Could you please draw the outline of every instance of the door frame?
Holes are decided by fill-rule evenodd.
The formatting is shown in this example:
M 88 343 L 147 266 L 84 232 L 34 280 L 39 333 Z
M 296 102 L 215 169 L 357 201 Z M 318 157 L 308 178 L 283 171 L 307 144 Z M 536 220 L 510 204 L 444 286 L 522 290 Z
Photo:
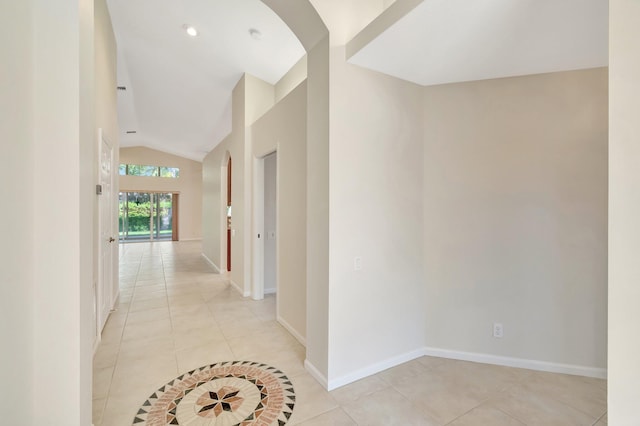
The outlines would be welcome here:
M 114 174 L 115 153 L 113 145 L 105 134 L 102 128 L 99 128 L 97 137 L 98 155 L 97 179 L 98 185 L 97 189 L 98 231 L 98 274 L 94 291 L 94 304 L 96 324 L 96 344 L 100 341 L 102 331 L 112 309 L 115 301 L 113 294 L 117 294 L 114 290 L 117 286 L 115 285 L 114 262 L 118 259 L 117 252 L 118 248 L 117 243 L 114 250 L 113 243 L 119 240 L 114 238 L 114 216 L 116 212 L 115 194 L 118 194 Z M 108 230 L 105 230 L 103 225 L 105 212 L 103 208 L 103 202 L 107 201 L 103 191 L 103 168 L 102 164 L 103 144 L 108 145 L 110 152 L 110 165 L 108 182 L 110 190 L 109 194 L 111 206 L 109 210 Z M 105 267 L 103 263 L 103 259 L 106 246 L 111 260 L 108 266 L 110 281 L 105 283 Z M 104 246 L 103 235 L 108 235 L 112 239 L 109 244 Z M 101 307 L 108 305 L 108 312 L 103 312 Z
M 253 248 L 252 277 L 251 295 L 254 300 L 263 300 L 265 293 L 264 286 L 265 274 L 264 276 L 265 242 L 267 238 L 265 227 L 265 158 L 273 154 L 276 155 L 276 162 L 278 159 L 278 152 L 277 149 L 259 157 L 253 157 L 253 233 L 252 244 Z M 278 240 L 279 220 L 278 202 L 279 191 L 276 190 L 276 254 L 275 259 L 276 265 L 276 305 L 279 295 L 279 268 L 277 267 L 279 256 L 279 238 Z M 276 163 L 276 189 L 278 186 L 279 163 Z

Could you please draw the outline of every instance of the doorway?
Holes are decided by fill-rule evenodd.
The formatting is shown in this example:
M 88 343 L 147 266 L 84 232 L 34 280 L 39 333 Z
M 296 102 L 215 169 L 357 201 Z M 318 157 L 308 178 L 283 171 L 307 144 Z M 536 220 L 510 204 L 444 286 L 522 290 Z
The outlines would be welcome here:
M 178 241 L 176 221 L 177 215 L 177 194 L 154 192 L 120 192 L 119 197 L 119 238 L 121 242 L 168 240 Z
M 277 283 L 277 267 L 276 263 L 277 259 L 277 246 L 276 242 L 277 228 L 276 206 L 277 200 L 277 157 L 275 152 L 264 158 L 264 242 L 264 294 L 269 294 L 276 293 Z
M 256 232 L 253 248 L 254 257 L 252 295 L 255 300 L 263 299 L 265 294 L 277 293 L 278 281 L 278 271 L 277 267 L 278 253 L 277 231 L 278 227 L 277 200 L 277 151 L 263 157 L 254 160 L 254 228 Z

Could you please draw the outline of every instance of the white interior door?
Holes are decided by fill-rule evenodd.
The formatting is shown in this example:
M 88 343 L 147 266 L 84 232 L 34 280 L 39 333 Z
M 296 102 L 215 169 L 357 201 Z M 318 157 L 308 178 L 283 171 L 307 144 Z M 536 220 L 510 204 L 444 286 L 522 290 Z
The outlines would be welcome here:
M 112 305 L 111 294 L 113 294 L 113 254 L 112 245 L 115 241 L 113 229 L 113 204 L 112 190 L 113 150 L 100 128 L 99 135 L 99 150 L 100 154 L 99 175 L 99 185 L 101 185 L 101 192 L 98 196 L 99 210 L 99 233 L 100 237 L 99 250 L 99 263 L 98 284 L 96 290 L 96 300 L 97 334 L 100 334 L 106 322 Z

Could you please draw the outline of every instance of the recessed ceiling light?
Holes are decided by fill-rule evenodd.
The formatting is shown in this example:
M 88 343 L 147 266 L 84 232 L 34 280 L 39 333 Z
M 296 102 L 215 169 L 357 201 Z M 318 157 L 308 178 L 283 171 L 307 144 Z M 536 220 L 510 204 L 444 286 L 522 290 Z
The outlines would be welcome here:
M 250 28 L 249 31 L 248 31 L 251 37 L 256 40 L 261 40 L 262 38 L 262 34 L 258 29 L 254 28 Z
M 193 37 L 197 36 L 198 34 L 197 30 L 194 27 L 187 24 L 186 23 L 183 27 L 187 33 L 189 35 Z

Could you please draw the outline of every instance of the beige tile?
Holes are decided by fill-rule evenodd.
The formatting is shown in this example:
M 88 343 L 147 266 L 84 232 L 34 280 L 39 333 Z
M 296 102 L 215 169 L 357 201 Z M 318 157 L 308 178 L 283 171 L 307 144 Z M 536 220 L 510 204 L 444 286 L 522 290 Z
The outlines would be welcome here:
M 145 311 L 154 309 L 159 308 L 163 308 L 168 307 L 168 303 L 166 297 L 159 297 L 143 300 L 133 300 L 130 305 L 129 312 L 131 313 L 141 311 Z
M 406 398 L 392 388 L 388 388 L 374 393 L 367 398 L 360 399 L 342 406 L 345 412 L 359 425 L 377 426 L 400 425 L 408 425 L 433 426 L 441 424 L 425 416 Z
M 483 405 L 481 405 L 458 418 L 449 424 L 451 426 L 485 426 L 489 425 L 494 426 L 525 426 L 525 424 L 506 414 L 498 409 Z
M 172 325 L 171 321 L 168 317 L 165 318 L 143 323 L 139 323 L 127 324 L 124 329 L 122 340 L 124 342 L 149 338 L 150 336 L 167 335 L 171 334 L 172 330 Z
M 533 372 L 524 382 L 526 388 L 532 392 L 549 396 L 563 403 L 590 415 L 596 419 L 601 417 L 607 410 L 607 393 L 604 380 L 570 375 L 541 372 Z
M 157 354 L 174 353 L 175 350 L 174 341 L 171 335 L 167 334 L 168 335 L 150 335 L 142 339 L 127 341 L 123 342 L 119 350 L 117 361 L 118 363 L 124 360 L 131 361 L 143 362 L 151 355 Z
M 139 392 L 135 392 L 128 396 L 111 396 L 108 398 L 104 409 L 102 422 L 101 426 L 120 426 L 131 425 L 135 415 L 144 402 L 153 391 L 152 390 L 147 393 L 142 394 Z
M 305 351 L 303 347 L 300 347 L 295 349 L 283 351 L 266 352 L 257 357 L 256 360 L 277 368 L 284 372 L 289 378 L 301 375 L 307 375 L 308 373 L 304 367 Z
M 149 310 L 129 313 L 127 320 L 127 325 L 147 322 L 151 322 L 164 319 L 169 318 L 170 314 L 168 307 L 164 307 L 160 308 L 152 309 Z
M 100 426 L 102 423 L 103 416 L 107 399 L 106 396 L 105 398 L 93 399 L 92 404 L 92 420 L 93 426 Z
M 431 356 L 425 356 L 418 358 L 417 361 L 424 366 L 430 368 L 432 368 L 442 364 L 447 361 L 447 359 Z
M 296 396 L 296 402 L 293 414 L 290 420 L 292 424 L 308 420 L 330 411 L 338 407 L 336 402 L 326 390 L 322 388 L 315 379 L 308 375 L 303 375 L 289 378 L 293 384 Z
M 419 375 L 427 371 L 427 368 L 417 360 L 413 360 L 411 361 L 381 372 L 377 374 L 378 377 L 389 384 L 393 384 L 399 381 Z
M 445 361 L 431 368 L 432 372 L 441 376 L 446 377 L 449 382 L 477 394 L 487 398 L 498 392 L 508 389 L 529 378 L 531 374 L 531 370 L 526 370 L 486 364 L 454 360 L 445 360 Z
M 447 376 L 432 370 L 428 370 L 421 374 L 394 380 L 393 386 L 397 391 L 415 404 L 423 414 L 440 424 L 446 424 L 481 404 L 485 399 L 484 394 L 469 389 L 464 382 L 453 381 Z
M 118 395 L 129 395 L 133 389 L 145 389 L 153 391 L 174 378 L 178 376 L 178 369 L 175 354 L 169 354 L 150 356 L 142 362 L 135 361 L 123 362 L 119 361 L 115 368 L 111 385 L 109 396 Z
M 173 336 L 176 350 L 185 349 L 206 344 L 223 344 L 227 346 L 225 338 L 221 331 L 214 324 L 208 327 L 192 328 L 173 332 Z
M 502 411 L 530 426 L 590 425 L 592 425 L 597 420 L 589 415 L 559 401 L 553 396 L 525 386 L 521 385 L 504 392 L 503 393 L 487 402 L 487 405 Z
M 337 402 L 341 405 L 353 402 L 366 397 L 378 391 L 389 388 L 391 386 L 376 376 L 370 376 L 329 392 Z
M 93 399 L 104 399 L 108 396 L 113 374 L 115 366 L 97 369 L 94 368 L 93 375 L 93 391 L 92 395 Z
M 101 369 L 107 367 L 111 367 L 115 365 L 117 360 L 119 349 L 120 351 L 120 342 L 116 343 L 106 344 L 103 342 L 101 342 L 97 350 L 93 359 L 93 369 Z
M 337 408 L 325 413 L 320 415 L 309 420 L 304 421 L 300 423 L 295 423 L 295 421 L 288 423 L 293 425 L 298 424 L 302 426 L 358 426 L 341 408 Z
M 223 341 L 218 343 L 208 343 L 186 349 L 178 350 L 176 354 L 178 365 L 179 374 L 187 372 L 199 367 L 225 361 L 236 360 L 233 353 L 226 342 Z

